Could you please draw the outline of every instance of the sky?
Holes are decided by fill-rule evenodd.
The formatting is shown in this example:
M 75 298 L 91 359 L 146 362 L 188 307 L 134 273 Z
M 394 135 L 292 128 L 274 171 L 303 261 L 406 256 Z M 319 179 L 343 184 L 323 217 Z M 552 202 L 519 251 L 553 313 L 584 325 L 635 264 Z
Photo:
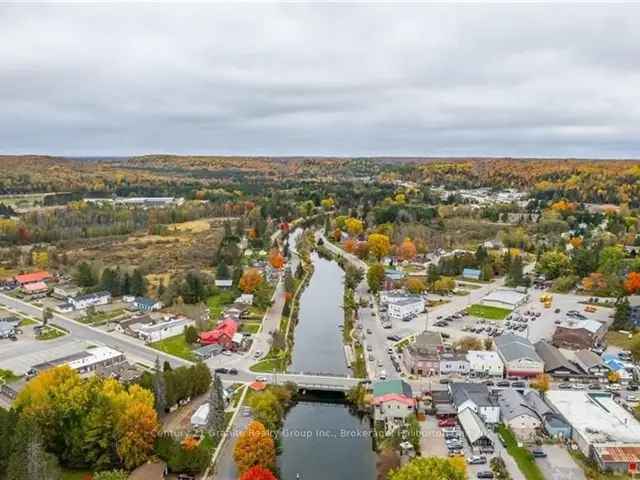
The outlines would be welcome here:
M 514 4 L 480 5 L 266 3 L 184 4 L 115 3 L 81 4 L 0 4 L 0 154 L 46 154 L 76 156 L 133 155 L 151 153 L 261 155 L 394 156 L 522 156 L 640 158 L 640 4 Z

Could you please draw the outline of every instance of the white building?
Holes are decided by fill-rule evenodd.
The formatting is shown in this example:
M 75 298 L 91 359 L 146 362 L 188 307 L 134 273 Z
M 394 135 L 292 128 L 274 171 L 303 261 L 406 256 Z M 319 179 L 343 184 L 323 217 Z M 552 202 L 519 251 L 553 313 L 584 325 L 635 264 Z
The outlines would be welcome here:
M 492 398 L 487 386 L 483 383 L 453 383 L 449 385 L 450 397 L 459 414 L 466 409 L 472 409 L 486 424 L 497 424 L 500 420 L 500 408 Z
M 110 293 L 106 291 L 101 291 L 103 292 L 99 292 L 68 298 L 68 303 L 72 305 L 75 310 L 80 310 L 85 309 L 92 306 L 97 306 L 109 304 L 111 301 L 112 297 Z
M 195 413 L 191 417 L 191 424 L 192 428 L 197 429 L 201 429 L 206 428 L 210 410 L 210 406 L 208 402 L 199 406 Z
M 388 303 L 388 314 L 391 319 L 406 321 L 416 317 L 416 316 L 424 311 L 425 307 L 425 303 L 423 297 L 410 297 L 408 298 L 393 300 Z
M 153 324 L 134 324 L 128 327 L 139 338 L 149 343 L 158 341 L 181 334 L 184 332 L 185 327 L 194 325 L 194 321 L 185 317 L 171 317 L 167 319 Z
M 466 357 L 469 364 L 469 370 L 470 372 L 480 376 L 485 376 L 504 377 L 504 365 L 498 353 L 494 351 L 481 351 L 469 350 Z
M 505 334 L 498 336 L 494 340 L 498 354 L 504 364 L 505 374 L 510 377 L 534 377 L 544 372 L 544 363 L 529 340 L 521 336 L 513 334 Z
M 490 293 L 483 298 L 481 302 L 483 305 L 512 310 L 525 303 L 528 299 L 528 295 L 519 291 L 514 289 L 500 288 Z
M 56 366 L 67 365 L 74 370 L 81 374 L 86 374 L 94 372 L 98 367 L 106 367 L 125 362 L 127 357 L 121 352 L 109 347 L 95 347 L 83 351 L 35 365 L 30 369 L 37 373 Z
M 234 303 L 237 303 L 249 305 L 253 305 L 254 298 L 254 294 L 245 294 L 243 293 L 236 299 Z

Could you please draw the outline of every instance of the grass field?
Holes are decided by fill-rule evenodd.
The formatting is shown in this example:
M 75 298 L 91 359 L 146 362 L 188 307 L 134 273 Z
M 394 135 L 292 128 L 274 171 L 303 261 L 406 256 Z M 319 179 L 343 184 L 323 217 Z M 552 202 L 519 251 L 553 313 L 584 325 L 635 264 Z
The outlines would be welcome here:
M 508 452 L 515 460 L 520 470 L 527 480 L 545 480 L 544 476 L 535 461 L 534 457 L 526 448 L 518 447 L 516 439 L 511 430 L 502 425 L 499 425 L 498 432 L 504 440 L 506 444 L 506 448 Z
M 608 331 L 605 336 L 605 340 L 607 344 L 619 347 L 623 349 L 629 349 L 634 342 L 640 337 L 640 333 L 633 334 L 631 338 L 627 335 L 614 331 Z
M 64 336 L 66 333 L 58 328 L 54 328 L 47 326 L 42 328 L 40 335 L 35 338 L 38 340 L 45 341 L 50 340 Z
M 216 319 L 220 317 L 225 306 L 231 304 L 234 300 L 237 293 L 232 290 L 225 290 L 227 291 L 222 291 L 212 296 L 207 299 L 207 304 L 209 308 L 211 317 L 212 319 Z
M 277 357 L 267 358 L 255 364 L 250 367 L 250 371 L 260 373 L 271 373 L 275 371 L 280 372 L 284 370 L 284 355 Z
M 210 229 L 210 225 L 209 220 L 205 219 L 198 219 L 200 220 L 189 221 L 181 223 L 167 225 L 169 230 L 176 230 L 180 232 L 185 232 L 200 233 L 206 231 Z
M 257 333 L 259 329 L 261 324 L 259 323 L 241 323 L 240 326 L 239 331 L 245 333 L 249 333 L 253 334 Z
M 179 335 L 155 342 L 150 344 L 151 347 L 161 351 L 187 360 L 194 361 L 195 358 L 191 348 L 187 343 L 183 334 Z
M 467 314 L 474 316 L 484 318 L 492 320 L 502 320 L 512 312 L 509 310 L 496 307 L 477 304 L 474 304 L 467 308 Z

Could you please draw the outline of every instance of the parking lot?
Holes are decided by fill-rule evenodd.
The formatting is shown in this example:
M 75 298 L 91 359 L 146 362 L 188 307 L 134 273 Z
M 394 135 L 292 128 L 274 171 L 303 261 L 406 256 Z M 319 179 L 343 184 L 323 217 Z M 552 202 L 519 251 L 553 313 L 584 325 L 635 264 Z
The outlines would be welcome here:
M 578 466 L 565 448 L 558 445 L 545 445 L 540 448 L 548 455 L 544 458 L 537 458 L 536 462 L 540 468 L 546 480 L 585 480 L 586 478 L 583 470 Z

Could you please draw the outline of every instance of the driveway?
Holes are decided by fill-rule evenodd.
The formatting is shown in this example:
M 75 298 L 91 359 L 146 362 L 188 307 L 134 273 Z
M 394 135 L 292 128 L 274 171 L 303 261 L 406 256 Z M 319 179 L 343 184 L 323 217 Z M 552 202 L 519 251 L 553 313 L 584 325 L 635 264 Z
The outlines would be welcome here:
M 448 451 L 446 447 L 444 437 L 441 430 L 437 424 L 437 419 L 433 416 L 429 415 L 424 422 L 420 423 L 421 430 L 420 447 L 422 456 L 427 456 L 448 457 Z
M 545 445 L 541 447 L 547 454 L 547 458 L 537 458 L 536 462 L 540 468 L 546 480 L 586 480 L 584 472 L 576 463 L 564 447 L 557 445 Z

